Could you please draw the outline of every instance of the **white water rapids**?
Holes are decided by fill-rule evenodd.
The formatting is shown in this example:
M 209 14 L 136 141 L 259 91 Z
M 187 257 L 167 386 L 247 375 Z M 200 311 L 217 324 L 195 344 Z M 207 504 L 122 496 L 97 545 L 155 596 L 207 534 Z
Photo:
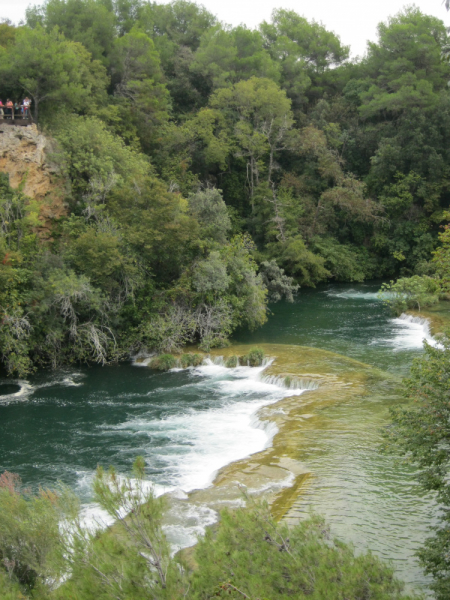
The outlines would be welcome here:
M 105 433 L 110 435 L 117 431 L 133 436 L 140 434 L 148 435 L 149 445 L 140 452 L 154 464 L 163 469 L 169 485 L 152 483 L 156 497 L 167 492 L 175 498 L 185 498 L 188 492 L 210 486 L 218 470 L 226 465 L 260 451 L 269 445 L 277 430 L 273 423 L 259 420 L 257 416 L 259 409 L 289 396 L 299 396 L 307 389 L 311 389 L 311 383 L 292 381 L 288 387 L 278 378 L 264 376 L 263 372 L 271 361 L 266 361 L 262 367 L 246 367 L 226 368 L 220 358 L 213 361 L 206 359 L 204 365 L 189 369 L 192 381 L 188 385 L 198 387 L 222 398 L 220 405 L 210 409 L 201 411 L 194 409 L 168 416 L 164 419 L 140 417 L 128 419 L 118 425 L 104 427 Z M 202 506 L 178 505 L 179 515 L 172 515 L 172 524 L 166 528 L 166 533 L 176 548 L 192 545 L 207 526 L 215 522 L 217 516 L 214 510 Z M 84 505 L 83 518 L 88 527 L 105 527 L 111 522 L 107 515 L 95 504 Z M 80 472 L 78 485 L 79 490 L 85 493 L 92 483 L 93 473 Z M 159 444 L 156 453 L 150 442 L 168 438 L 171 442 L 165 445 Z M 286 480 L 285 485 L 289 485 L 291 480 Z

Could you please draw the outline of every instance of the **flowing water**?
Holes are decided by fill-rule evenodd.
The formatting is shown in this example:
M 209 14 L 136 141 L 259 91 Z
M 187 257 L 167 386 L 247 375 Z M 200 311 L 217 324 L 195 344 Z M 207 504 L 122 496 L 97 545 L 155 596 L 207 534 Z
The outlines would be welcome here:
M 24 381 L 0 380 L 0 472 L 5 469 L 19 473 L 27 486 L 54 485 L 59 479 L 73 487 L 86 503 L 90 503 L 90 484 L 97 464 L 114 464 L 119 472 L 128 472 L 136 454 L 145 455 L 149 475 L 159 492 L 168 491 L 181 498 L 188 491 L 210 485 L 218 468 L 269 446 L 276 429 L 265 421 L 259 422 L 256 411 L 289 395 L 301 395 L 302 389 L 287 390 L 275 381 L 264 379 L 261 368 L 239 367 L 231 370 L 211 361 L 201 367 L 161 374 L 129 364 L 41 373 Z M 290 513 L 302 517 L 311 507 L 328 518 L 333 531 L 360 549 L 370 548 L 392 562 L 400 576 L 416 589 L 425 589 L 427 582 L 413 556 L 434 516 L 433 500 L 420 494 L 411 471 L 378 453 L 379 428 L 387 422 L 389 401 L 379 397 L 358 406 L 351 402 L 332 405 L 321 413 L 320 427 L 306 429 L 301 436 L 301 459 L 313 475 Z M 366 363 L 400 377 L 406 375 L 413 358 L 421 354 L 423 338 L 432 341 L 426 321 L 408 316 L 393 320 L 376 295 L 377 285 L 334 285 L 299 294 L 294 304 L 282 303 L 272 306 L 273 315 L 265 326 L 253 334 L 238 332 L 236 342 L 248 344 L 267 343 L 303 345 L 329 350 Z M 217 516 L 210 508 L 189 507 L 170 535 L 178 545 L 189 545 Z

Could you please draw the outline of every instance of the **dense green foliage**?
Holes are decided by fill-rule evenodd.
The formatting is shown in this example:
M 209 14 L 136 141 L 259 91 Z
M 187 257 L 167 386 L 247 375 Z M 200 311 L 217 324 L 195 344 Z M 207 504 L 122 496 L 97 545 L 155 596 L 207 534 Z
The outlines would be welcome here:
M 400 278 L 395 282 L 383 283 L 379 295 L 397 316 L 401 315 L 406 309 L 414 309 L 419 310 L 437 303 L 439 299 L 440 286 L 438 281 L 432 277 L 415 275 L 408 278 Z
M 353 549 L 332 537 L 322 518 L 314 517 L 290 529 L 275 523 L 266 506 L 256 506 L 251 509 L 235 511 L 225 510 L 221 512 L 221 520 L 217 532 L 208 531 L 197 547 L 195 557 L 199 567 L 193 576 L 191 596 L 197 599 L 211 598 L 214 592 L 217 597 L 285 599 L 289 598 L 322 600 L 334 598 L 358 599 L 367 598 L 379 599 L 406 598 L 402 593 L 402 585 L 393 577 L 392 572 L 381 564 L 379 560 L 370 554 L 355 557 Z
M 419 557 L 426 571 L 432 575 L 434 579 L 432 586 L 438 600 L 446 600 L 450 594 L 450 485 L 449 481 L 450 467 L 450 432 L 449 428 L 450 414 L 450 338 L 442 337 L 438 348 L 425 344 L 425 352 L 423 356 L 415 360 L 409 379 L 405 380 L 404 396 L 415 404 L 392 409 L 392 424 L 385 433 L 388 448 L 402 452 L 408 459 L 419 467 L 418 477 L 424 489 L 435 493 L 440 506 L 440 522 L 419 552 Z
M 448 33 L 443 23 L 411 6 L 378 26 L 378 37 L 361 60 L 349 61 L 349 51 L 335 34 L 289 10 L 274 10 L 271 20 L 254 29 L 226 26 L 203 7 L 184 0 L 161 4 L 139 0 L 48 0 L 41 6 L 29 7 L 25 25 L 0 24 L 0 98 L 31 98 L 33 119 L 54 142 L 51 160 L 57 165 L 67 213 L 53 218 L 50 231 L 43 227 L 42 207 L 0 176 L 0 360 L 8 373 L 23 376 L 42 365 L 56 366 L 75 361 L 104 363 L 149 350 L 159 353 L 152 366 L 165 371 L 177 364 L 173 355 L 192 342 L 205 351 L 225 345 L 237 326 L 255 328 L 266 322 L 268 301 L 291 300 L 300 286 L 313 286 L 328 280 L 358 282 L 377 277 L 394 279 L 383 287 L 385 300 L 397 314 L 408 308 L 422 308 L 450 294 L 449 166 L 450 162 L 450 74 Z M 189 574 L 172 558 L 161 530 L 162 503 L 148 494 L 144 505 L 132 484 L 100 470 L 96 482 L 97 498 L 118 523 L 106 536 L 84 535 L 74 520 L 70 550 L 58 524 L 64 512 L 59 496 L 49 492 L 25 493 L 13 476 L 0 477 L 0 588 L 5 599 L 18 600 L 27 597 L 83 600 L 116 598 L 213 597 L 279 598 L 294 597 L 399 598 L 401 589 L 390 572 L 371 556 L 354 557 L 351 550 L 329 538 L 323 523 L 314 519 L 289 532 L 273 523 L 265 508 L 225 513 L 216 532 L 209 531 L 197 550 L 198 572 Z M 406 394 L 418 402 L 417 410 L 396 410 L 390 437 L 421 466 L 425 488 L 437 490 L 444 507 L 450 506 L 448 483 L 448 342 L 442 350 L 427 347 L 425 358 L 415 364 Z M 442 525 L 420 554 L 427 570 L 435 576 L 438 598 L 449 597 L 449 512 L 445 507 Z M 253 349 L 246 357 L 229 356 L 227 366 L 262 364 L 261 350 Z M 123 519 L 124 493 L 133 499 L 136 521 Z M 178 359 L 183 368 L 200 364 L 202 357 L 189 352 Z M 50 589 L 64 568 L 73 577 L 56 590 Z
M 266 321 L 267 302 L 292 297 L 300 286 L 314 286 L 325 280 L 358 281 L 376 277 L 431 276 L 440 269 L 439 255 L 430 263 L 442 222 L 448 221 L 450 144 L 450 65 L 440 58 L 449 41 L 443 22 L 410 7 L 378 26 L 378 41 L 370 44 L 363 60 L 349 61 L 349 51 L 335 34 L 289 10 L 277 10 L 256 29 L 225 26 L 203 7 L 183 0 L 162 4 L 133 0 L 48 0 L 41 6 L 28 8 L 26 24 L 17 28 L 5 23 L 0 26 L 0 97 L 31 98 L 33 119 L 56 140 L 53 160 L 59 164 L 68 214 L 54 220 L 50 238 L 39 234 L 40 208 L 2 180 L 0 257 L 1 299 L 0 353 L 9 373 L 24 374 L 38 365 L 78 360 L 106 362 L 147 348 L 162 353 L 178 352 L 186 343 L 197 342 L 204 351 L 224 344 L 237 326 L 257 327 Z
M 120 476 L 112 468 L 108 471 L 98 468 L 93 487 L 96 499 L 115 524 L 103 533 L 84 526 L 76 499 L 66 491 L 56 494 L 42 490 L 37 496 L 24 491 L 17 476 L 6 473 L 0 477 L 0 590 L 6 600 L 86 600 L 203 599 L 219 597 L 255 599 L 259 598 L 284 599 L 290 598 L 323 600 L 331 598 L 390 600 L 412 598 L 402 593 L 402 584 L 394 578 L 392 569 L 370 554 L 355 555 L 352 548 L 333 538 L 322 519 L 314 517 L 290 529 L 274 521 L 267 506 L 247 498 L 247 507 L 232 511 L 227 509 L 222 512 L 220 522 L 200 539 L 191 559 L 182 553 L 173 557 L 163 531 L 163 519 L 167 504 L 166 498 L 155 497 L 145 478 L 143 457 L 135 461 L 132 479 Z M 59 529 L 55 524 L 63 513 L 65 518 Z M 27 530 L 20 526 L 25 522 L 32 524 Z M 25 566 L 29 577 L 23 576 Z M 47 523 L 50 528 L 41 531 Z

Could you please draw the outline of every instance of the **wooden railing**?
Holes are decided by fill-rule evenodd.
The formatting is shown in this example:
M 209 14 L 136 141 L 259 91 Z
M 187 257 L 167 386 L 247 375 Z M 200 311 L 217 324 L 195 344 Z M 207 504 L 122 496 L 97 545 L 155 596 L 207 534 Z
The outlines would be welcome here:
M 33 121 L 31 114 L 30 107 L 25 107 L 24 105 L 20 105 L 17 107 L 12 107 L 0 106 L 0 122 L 10 122 L 11 124 L 15 121 L 19 121 L 21 122 L 26 121 L 31 123 Z

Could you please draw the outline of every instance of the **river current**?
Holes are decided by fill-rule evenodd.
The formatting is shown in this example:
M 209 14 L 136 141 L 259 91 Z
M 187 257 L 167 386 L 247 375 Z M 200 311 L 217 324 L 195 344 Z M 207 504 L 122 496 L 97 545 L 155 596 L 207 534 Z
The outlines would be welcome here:
M 54 486 L 58 480 L 70 485 L 92 509 L 90 487 L 96 464 L 114 465 L 119 472 L 128 473 L 135 455 L 145 455 L 148 475 L 160 493 L 169 492 L 176 496 L 211 484 L 218 469 L 229 463 L 259 451 L 270 444 L 276 429 L 259 421 L 256 411 L 291 394 L 301 395 L 302 389 L 287 390 L 276 383 L 264 380 L 261 368 L 239 367 L 231 370 L 211 361 L 201 367 L 161 374 L 132 364 L 105 367 L 77 368 L 56 372 L 43 372 L 24 381 L 0 380 L 0 473 L 5 469 L 18 473 L 28 486 Z M 314 474 L 294 508 L 300 518 L 312 509 L 326 517 L 334 533 L 354 544 L 357 550 L 370 549 L 393 563 L 398 574 L 414 589 L 426 589 L 427 582 L 413 555 L 422 542 L 435 512 L 431 498 L 419 494 L 413 471 L 378 453 L 379 429 L 388 421 L 388 404 L 381 399 L 358 406 L 342 403 L 325 411 L 320 429 L 303 433 L 303 461 Z M 234 341 L 247 344 L 269 343 L 311 346 L 342 354 L 400 377 L 406 375 L 412 360 L 422 352 L 423 338 L 432 341 L 426 322 L 408 317 L 393 319 L 377 296 L 377 286 L 360 284 L 331 286 L 301 292 L 292 305 L 284 302 L 271 306 L 272 314 L 267 325 L 254 333 L 238 332 Z M 217 518 L 213 510 L 192 508 L 169 533 L 173 544 L 180 546 L 193 544 L 196 535 Z

